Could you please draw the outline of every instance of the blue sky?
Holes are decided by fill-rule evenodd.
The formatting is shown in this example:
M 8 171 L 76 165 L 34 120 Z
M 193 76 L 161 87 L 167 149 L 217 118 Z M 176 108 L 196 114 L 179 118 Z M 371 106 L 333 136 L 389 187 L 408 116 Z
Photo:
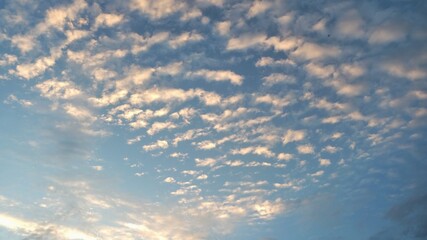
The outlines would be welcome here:
M 5 0 L 0 3 L 0 239 L 145 240 L 255 239 L 260 240 L 329 239 L 344 240 L 427 239 L 427 150 L 427 30 L 427 1 L 330 1 L 265 0 L 253 1 L 201 0 L 53 1 Z

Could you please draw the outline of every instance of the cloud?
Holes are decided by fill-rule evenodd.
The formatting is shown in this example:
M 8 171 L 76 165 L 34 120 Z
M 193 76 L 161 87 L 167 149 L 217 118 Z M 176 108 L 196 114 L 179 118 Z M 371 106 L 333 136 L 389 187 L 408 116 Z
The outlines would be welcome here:
M 231 22 L 229 21 L 225 21 L 221 22 L 218 22 L 216 25 L 216 31 L 221 35 L 228 35 L 230 31 L 231 26 Z
M 262 34 L 257 34 L 255 35 L 244 35 L 237 37 L 229 39 L 226 49 L 229 50 L 241 50 L 249 48 L 257 45 L 264 42 L 267 39 L 266 35 Z
M 297 146 L 297 151 L 302 154 L 313 154 L 314 152 L 314 147 L 312 145 L 308 144 L 304 145 L 301 145 Z
M 256 62 L 255 66 L 257 67 L 276 66 L 284 66 L 289 65 L 287 66 L 292 66 L 296 65 L 296 63 L 290 59 L 284 59 L 276 60 L 270 57 L 262 57 Z
M 168 177 L 164 179 L 164 182 L 169 183 L 174 183 L 177 181 L 172 177 Z
M 124 16 L 120 14 L 101 13 L 101 14 L 96 17 L 95 22 L 95 28 L 97 28 L 101 26 L 112 27 L 119 24 L 123 22 L 124 18 Z
M 143 148 L 146 151 L 151 151 L 159 149 L 165 149 L 169 147 L 169 145 L 167 141 L 165 140 L 157 140 L 156 142 L 148 145 L 144 145 Z
M 302 141 L 305 137 L 306 136 L 305 131 L 301 130 L 296 130 L 288 129 L 285 134 L 282 138 L 283 145 L 285 145 L 291 142 L 293 142 Z
M 56 60 L 59 56 L 58 54 L 54 54 L 54 55 L 48 57 L 44 57 L 37 59 L 34 63 L 22 64 L 18 65 L 16 68 L 16 75 L 17 75 L 24 78 L 28 80 L 32 78 L 36 77 L 44 73 L 48 68 L 53 66 L 56 62 Z
M 350 10 L 350 11 L 343 13 L 341 17 L 338 20 L 336 26 L 336 31 L 343 37 L 356 38 L 360 38 L 364 37 L 365 31 L 363 27 L 365 24 L 359 13 L 355 10 Z
M 238 149 L 232 149 L 230 153 L 234 155 L 238 155 L 236 154 L 242 155 L 246 155 L 250 153 L 257 155 L 263 156 L 269 158 L 274 157 L 275 155 L 268 147 L 260 146 L 249 146 L 251 147 L 247 147 Z
M 173 48 L 177 48 L 189 42 L 195 42 L 203 40 L 204 38 L 201 34 L 194 32 L 186 32 L 169 40 L 169 45 Z
M 52 100 L 59 99 L 70 99 L 78 96 L 83 93 L 82 92 L 73 82 L 69 81 L 59 81 L 56 79 L 50 79 L 36 85 L 35 87 L 40 91 L 42 96 L 48 98 Z
M 209 166 L 210 167 L 214 166 L 217 162 L 218 161 L 213 158 L 209 158 L 203 159 L 196 158 L 195 160 L 196 166 L 201 167 L 205 167 Z
M 292 76 L 279 73 L 273 73 L 268 76 L 264 77 L 263 78 L 264 83 L 263 84 L 268 86 L 272 86 L 276 84 L 282 83 L 291 84 L 295 84 L 296 82 L 296 81 L 295 77 Z
M 168 0 L 160 1 L 152 0 L 142 1 L 136 0 L 132 0 L 129 5 L 131 10 L 136 10 L 143 14 L 147 15 L 150 19 L 155 20 L 161 19 L 176 13 L 183 10 L 187 10 L 187 4 L 184 2 L 173 0 Z
M 252 18 L 265 12 L 272 6 L 271 2 L 267 1 L 257 0 L 253 2 L 246 16 L 249 18 Z
M 324 173 L 324 171 L 322 170 L 320 170 L 310 175 L 313 177 L 319 177 L 323 175 Z
M 203 70 L 198 70 L 194 72 L 189 73 L 188 75 L 192 77 L 201 77 L 205 78 L 209 81 L 230 81 L 231 84 L 236 85 L 241 85 L 243 82 L 243 77 L 231 71 L 219 70 L 213 70 L 201 69 Z
M 288 153 L 279 153 L 277 157 L 279 160 L 283 160 L 288 161 L 292 159 L 293 157 L 293 155 Z
M 293 52 L 291 54 L 296 57 L 299 58 L 306 60 L 320 60 L 330 58 L 335 58 L 340 56 L 341 55 L 341 51 L 339 47 L 327 45 L 321 45 L 316 43 L 306 42 L 300 46 Z
M 319 162 L 320 166 L 329 166 L 331 163 L 332 162 L 328 159 L 319 159 Z

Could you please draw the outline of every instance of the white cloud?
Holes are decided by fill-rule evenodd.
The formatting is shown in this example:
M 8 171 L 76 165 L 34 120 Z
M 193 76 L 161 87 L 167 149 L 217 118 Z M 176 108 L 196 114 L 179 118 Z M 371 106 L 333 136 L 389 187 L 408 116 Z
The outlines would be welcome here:
M 393 76 L 405 78 L 412 80 L 418 80 L 423 79 L 427 77 L 427 70 L 421 67 L 412 66 L 408 66 L 404 63 L 398 62 L 389 62 L 381 64 L 381 69 Z
M 332 162 L 328 159 L 319 159 L 319 164 L 322 166 L 329 166 L 331 163 Z
M 344 81 L 337 79 L 331 81 L 325 82 L 325 85 L 329 85 L 333 87 L 337 92 L 340 95 L 342 95 L 350 97 L 358 96 L 362 94 L 365 90 L 365 88 L 363 85 L 359 84 L 349 84 L 344 82 Z
M 266 35 L 262 34 L 258 34 L 254 35 L 244 35 L 237 37 L 229 39 L 226 49 L 229 50 L 241 50 L 245 49 L 261 44 L 267 39 Z
M 268 158 L 275 157 L 275 153 L 272 152 L 268 147 L 260 146 L 254 146 L 256 147 L 251 146 L 249 147 L 248 147 L 237 149 L 232 149 L 230 153 L 234 155 L 238 155 L 236 154 L 242 155 L 246 155 L 250 153 L 257 155 L 263 156 Z
M 103 166 L 97 165 L 96 166 L 92 166 L 92 170 L 93 169 L 97 171 L 102 171 L 103 170 Z
M 197 145 L 198 148 L 204 150 L 208 150 L 216 148 L 216 143 L 208 140 L 200 142 Z
M 231 26 L 231 22 L 229 21 L 225 21 L 221 22 L 218 22 L 216 25 L 216 31 L 221 35 L 228 35 L 230 31 Z
M 153 46 L 160 43 L 164 42 L 168 40 L 170 34 L 167 32 L 159 32 L 149 36 L 142 36 L 135 33 L 131 33 L 129 36 L 134 42 L 131 49 L 132 54 L 137 54 L 141 52 L 145 52 Z
M 313 177 L 319 177 L 323 175 L 324 173 L 324 171 L 322 170 L 320 170 L 310 175 Z
M 196 166 L 201 167 L 205 167 L 209 166 L 210 167 L 214 166 L 217 162 L 218 161 L 212 158 L 208 158 L 204 159 L 195 158 Z
M 332 146 L 329 145 L 327 146 L 321 150 L 331 153 L 336 153 L 339 149 L 339 148 Z
M 203 15 L 200 9 L 196 8 L 192 8 L 191 10 L 188 10 L 184 12 L 180 19 L 182 21 L 188 21 L 203 16 Z
M 344 37 L 359 38 L 363 37 L 365 33 L 363 27 L 365 24 L 359 13 L 355 10 L 352 10 L 345 13 L 337 20 L 336 29 L 337 32 Z
M 37 59 L 34 63 L 22 64 L 18 65 L 16 68 L 16 75 L 17 75 L 24 78 L 28 80 L 29 79 L 36 77 L 44 73 L 48 68 L 53 66 L 56 62 L 56 59 L 60 56 L 57 54 L 55 54 L 48 57 L 44 57 Z
M 333 77 L 335 70 L 334 66 L 330 65 L 327 65 L 325 66 L 311 62 L 305 66 L 305 68 L 310 75 L 321 78 L 325 79 Z
M 103 13 L 99 15 L 98 15 L 95 20 L 95 28 L 99 28 L 97 27 L 102 26 L 112 27 L 119 24 L 123 22 L 124 18 L 124 16 L 120 14 L 115 14 Z
M 9 54 L 4 54 L 4 56 L 0 58 L 0 66 L 5 66 L 13 64 L 17 62 L 18 60 L 17 56 Z
M 85 108 L 81 106 L 76 106 L 72 104 L 65 104 L 63 107 L 66 113 L 72 117 L 82 122 L 83 123 L 91 123 L 95 121 L 96 121 L 97 118 L 92 112 Z
M 292 66 L 297 64 L 293 61 L 289 59 L 284 59 L 276 60 L 270 57 L 262 57 L 256 62 L 255 66 L 257 67 L 274 66 L 283 66 L 288 65 Z
M 205 180 L 209 177 L 207 176 L 209 175 L 203 174 L 199 176 L 195 179 L 200 180 Z
M 170 129 L 177 128 L 177 125 L 175 123 L 168 121 L 166 122 L 154 122 L 151 126 L 147 131 L 147 132 L 149 135 L 153 135 L 165 129 Z
M 337 57 L 341 55 L 341 51 L 339 47 L 327 45 L 321 45 L 314 43 L 306 42 L 299 46 L 293 53 L 292 51 L 291 55 L 305 60 L 320 60 L 328 58 L 332 58 Z
M 182 33 L 182 34 L 175 37 L 170 40 L 169 39 L 169 44 L 172 48 L 176 48 L 180 47 L 185 44 L 189 42 L 195 42 L 203 40 L 204 38 L 202 35 L 196 32 L 184 32 L 186 33 Z
M 165 149 L 169 147 L 169 145 L 167 141 L 165 140 L 157 140 L 157 142 L 147 145 L 144 145 L 143 148 L 145 151 L 151 151 L 159 149 Z
M 300 145 L 297 147 L 297 151 L 302 154 L 312 154 L 314 153 L 314 149 L 312 145 L 308 144 L 304 145 Z
M 263 78 L 263 84 L 268 86 L 272 86 L 279 83 L 283 83 L 292 84 L 296 83 L 296 81 L 295 77 L 288 75 L 287 75 L 280 73 L 273 73 L 268 76 L 264 77 Z
M 283 160 L 288 161 L 292 159 L 293 157 L 293 155 L 288 153 L 279 153 L 277 157 L 279 160 Z
M 177 181 L 172 177 L 168 177 L 164 179 L 164 182 L 169 183 L 174 183 Z
M 376 27 L 375 28 L 369 37 L 369 38 L 368 42 L 372 44 L 384 44 L 397 41 L 403 40 L 407 33 L 407 27 L 402 25 L 401 23 L 396 23 L 388 22 Z
M 285 134 L 282 138 L 282 141 L 284 145 L 289 144 L 287 143 L 293 142 L 302 141 L 305 137 L 306 136 L 305 131 L 301 130 L 296 130 L 288 129 Z
M 35 87 L 40 91 L 42 96 L 48 98 L 52 100 L 57 99 L 68 99 L 76 97 L 81 94 L 82 94 L 81 90 L 75 86 L 73 82 L 67 81 L 59 81 L 56 79 L 50 79 L 36 85 Z
M 259 0 L 257 0 L 253 2 L 246 16 L 249 18 L 252 18 L 267 11 L 272 6 L 271 2 L 267 1 Z
M 142 1 L 138 0 L 132 0 L 130 3 L 130 9 L 137 10 L 146 15 L 153 20 L 157 20 L 168 16 L 183 10 L 187 10 L 187 5 L 185 2 L 176 0 L 164 0 L 160 1 L 156 0 L 146 0 Z
M 255 95 L 255 102 L 257 103 L 261 103 L 270 104 L 274 107 L 279 109 L 284 107 L 290 105 L 294 100 L 292 95 L 289 95 L 282 97 L 275 95 L 268 94 L 266 95 Z
M 281 199 L 277 199 L 274 201 L 268 201 L 268 200 L 261 202 L 256 203 L 252 206 L 255 211 L 260 219 L 271 219 L 280 214 L 285 210 L 285 206 L 282 200 Z
M 188 75 L 194 77 L 201 77 L 205 78 L 209 81 L 229 81 L 234 85 L 241 85 L 243 82 L 243 77 L 231 71 L 219 70 L 213 70 L 201 69 L 203 70 L 198 70 L 194 72 L 189 73 Z

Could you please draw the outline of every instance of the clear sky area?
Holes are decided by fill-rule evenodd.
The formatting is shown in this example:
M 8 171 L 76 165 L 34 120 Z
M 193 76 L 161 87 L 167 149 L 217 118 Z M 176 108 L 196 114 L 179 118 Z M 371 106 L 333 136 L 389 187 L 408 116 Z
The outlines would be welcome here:
M 72 0 L 60 1 L 0 0 L 0 240 L 393 240 L 427 240 L 427 1 L 421 0 L 186 0 Z

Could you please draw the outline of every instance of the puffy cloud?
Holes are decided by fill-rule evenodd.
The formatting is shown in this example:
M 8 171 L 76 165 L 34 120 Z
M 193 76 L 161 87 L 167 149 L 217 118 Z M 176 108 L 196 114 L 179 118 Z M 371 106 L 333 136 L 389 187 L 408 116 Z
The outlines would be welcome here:
M 369 37 L 369 43 L 374 44 L 384 44 L 401 40 L 405 37 L 407 33 L 406 26 L 405 26 L 400 23 L 394 22 L 395 23 L 389 22 L 387 22 L 383 24 L 375 27 L 375 28 Z
M 217 32 L 221 35 L 228 35 L 230 31 L 231 26 L 231 22 L 229 21 L 222 21 L 224 22 L 219 22 L 216 24 L 216 28 Z
M 174 0 L 164 0 L 160 1 L 154 0 L 141 1 L 137 0 L 132 0 L 130 3 L 130 9 L 137 10 L 142 13 L 148 15 L 148 17 L 154 20 L 160 19 L 168 16 L 183 10 L 187 9 L 187 5 L 185 2 Z
M 172 177 L 168 177 L 164 179 L 164 182 L 169 183 L 174 183 L 177 181 Z
M 257 0 L 253 2 L 249 10 L 248 11 L 247 16 L 248 18 L 252 18 L 267 11 L 272 6 L 271 2 L 267 1 Z
M 85 108 L 81 106 L 76 106 L 71 104 L 67 104 L 63 106 L 63 107 L 66 113 L 72 117 L 82 122 L 83 123 L 91 123 L 95 121 L 96 121 L 97 118 L 92 112 Z
M 359 38 L 363 37 L 365 33 L 363 27 L 365 24 L 359 13 L 355 10 L 350 10 L 342 15 L 338 20 L 336 26 L 336 30 L 341 36 L 346 37 L 355 38 Z
M 59 56 L 56 54 L 48 57 L 44 57 L 37 59 L 34 63 L 22 64 L 18 65 L 16 68 L 16 75 L 17 75 L 24 78 L 28 80 L 29 79 L 36 77 L 44 73 L 48 68 L 53 66 L 56 62 L 56 60 Z
M 287 143 L 293 142 L 302 141 L 305 137 L 306 136 L 305 131 L 301 130 L 296 130 L 288 129 L 285 134 L 282 138 L 282 141 L 284 145 L 289 144 Z
M 275 155 L 268 147 L 260 146 L 251 147 L 253 146 L 249 147 L 248 147 L 237 149 L 232 149 L 230 153 L 234 155 L 238 154 L 241 155 L 246 155 L 250 153 L 257 155 L 263 156 L 269 158 L 274 157 Z
M 195 179 L 200 180 L 205 180 L 209 177 L 207 176 L 209 175 L 203 174 L 199 176 Z
M 216 143 L 208 140 L 200 142 L 197 145 L 198 148 L 204 150 L 208 150 L 216 148 Z
M 167 121 L 169 122 L 157 122 L 153 123 L 149 129 L 148 128 L 147 132 L 149 135 L 153 135 L 165 129 L 172 129 L 177 127 L 177 125 L 175 123 L 171 122 Z
M 338 151 L 339 149 L 336 147 L 328 145 L 329 146 L 327 146 L 321 150 L 331 153 L 334 153 Z M 332 138 L 336 139 L 338 136 L 334 134 Z
M 252 206 L 255 211 L 260 219 L 271 219 L 280 214 L 285 210 L 285 206 L 282 200 L 281 199 L 277 199 L 274 201 L 269 201 L 267 200 L 263 202 L 260 202 L 256 203 Z
M 306 60 L 320 60 L 329 58 L 333 58 L 337 57 L 341 55 L 341 51 L 339 47 L 327 45 L 321 45 L 316 43 L 306 42 L 299 46 L 293 53 L 292 51 L 292 56 Z
M 158 32 L 148 36 L 142 36 L 138 34 L 134 33 L 131 33 L 129 37 L 131 39 L 135 42 L 134 43 L 131 48 L 132 55 L 133 54 L 137 54 L 141 52 L 144 52 L 148 50 L 153 46 L 160 43 L 164 42 L 168 40 L 170 34 L 167 32 Z
M 229 39 L 228 43 L 227 44 L 227 50 L 241 50 L 256 46 L 257 45 L 262 43 L 267 39 L 266 35 L 262 34 L 258 34 L 254 35 L 244 35 L 237 37 Z
M 297 146 L 297 151 L 302 154 L 312 154 L 314 153 L 314 149 L 312 145 L 308 144 L 304 145 L 301 145 Z
M 9 54 L 5 54 L 4 56 L 0 58 L 0 66 L 4 66 L 14 64 L 18 60 L 17 56 Z
M 186 32 L 169 40 L 169 45 L 173 48 L 177 48 L 189 42 L 194 42 L 203 40 L 204 38 L 201 34 L 194 32 Z
M 148 145 L 144 145 L 143 148 L 146 151 L 151 151 L 159 149 L 165 149 L 169 147 L 169 145 L 167 141 L 165 140 L 157 140 L 156 142 Z
M 296 64 L 295 62 L 289 59 L 284 59 L 276 60 L 270 57 L 262 57 L 256 62 L 255 66 L 257 67 L 274 66 L 283 66 L 288 65 L 292 66 Z
M 217 162 L 218 161 L 213 158 L 209 158 L 203 159 L 196 158 L 195 160 L 196 164 L 196 166 L 201 167 L 205 167 L 209 166 L 210 167 L 214 166 Z
M 229 81 L 234 85 L 241 85 L 243 82 L 243 77 L 231 71 L 219 70 L 211 70 L 203 69 L 193 72 L 192 72 L 187 75 L 194 77 L 201 77 L 205 78 L 209 81 Z
M 95 20 L 95 26 L 96 28 L 100 26 L 112 27 L 119 24 L 123 22 L 124 18 L 124 16 L 120 14 L 115 14 L 103 13 L 99 15 L 98 15 Z
M 58 99 L 68 99 L 73 98 L 83 93 L 81 91 L 80 89 L 76 87 L 74 83 L 70 81 L 59 81 L 56 79 L 50 79 L 36 85 L 35 87 L 40 91 L 42 96 L 53 100 Z
M 293 155 L 288 153 L 279 153 L 277 157 L 279 160 L 283 160 L 288 161 L 292 159 L 293 157 Z
M 319 159 L 319 164 L 322 166 L 329 166 L 331 163 L 332 162 L 328 159 Z
M 296 81 L 295 77 L 288 75 L 287 75 L 280 73 L 273 73 L 268 76 L 264 77 L 263 78 L 263 84 L 269 86 L 271 86 L 280 83 L 295 84 L 296 82 Z
M 319 177 L 323 175 L 324 173 L 324 171 L 322 170 L 320 170 L 310 175 L 313 177 Z

